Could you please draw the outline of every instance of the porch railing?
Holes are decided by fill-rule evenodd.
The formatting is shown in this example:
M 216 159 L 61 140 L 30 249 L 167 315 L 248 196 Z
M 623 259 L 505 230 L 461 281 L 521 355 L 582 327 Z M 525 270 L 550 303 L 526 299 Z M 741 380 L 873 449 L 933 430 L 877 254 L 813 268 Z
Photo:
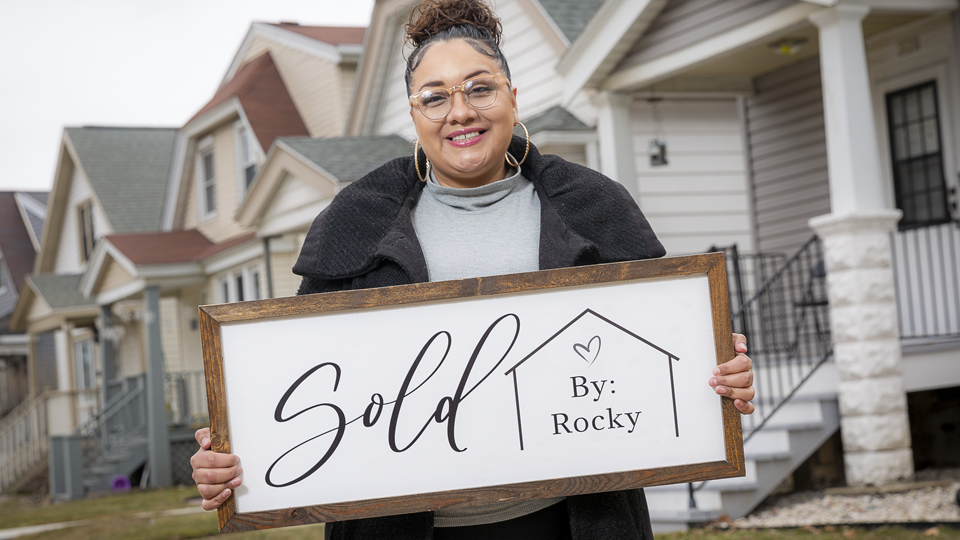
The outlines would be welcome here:
M 75 430 L 73 436 L 83 441 L 82 452 L 82 462 L 84 466 L 90 465 L 102 456 L 110 454 L 114 449 L 121 447 L 133 438 L 144 435 L 146 430 L 146 396 L 144 375 L 127 379 L 124 390 L 109 400 L 98 413 L 89 418 Z
M 960 223 L 947 223 L 933 226 L 892 233 L 891 244 L 895 287 L 899 309 L 899 325 L 901 338 L 905 340 L 940 338 L 960 338 Z
M 18 481 L 22 475 L 30 471 L 46 459 L 48 446 L 47 418 L 45 405 L 49 394 L 45 393 L 24 401 L 0 421 L 0 491 L 4 491 Z
M 726 249 L 730 292 L 734 331 L 748 336 L 749 354 L 754 364 L 755 414 L 741 417 L 747 441 L 776 411 L 818 367 L 832 356 L 832 348 L 823 256 L 820 240 L 813 236 L 792 258 L 777 254 L 740 255 L 735 245 Z
M 182 372 L 166 373 L 164 379 L 166 400 L 169 406 L 169 412 L 168 419 L 171 424 L 178 425 L 192 425 L 207 424 L 208 417 L 205 379 L 203 371 Z

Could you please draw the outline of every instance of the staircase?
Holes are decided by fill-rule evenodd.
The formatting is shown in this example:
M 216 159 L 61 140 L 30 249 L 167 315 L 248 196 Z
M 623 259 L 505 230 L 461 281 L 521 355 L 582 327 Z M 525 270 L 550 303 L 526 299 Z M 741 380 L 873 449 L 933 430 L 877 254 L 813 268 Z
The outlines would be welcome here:
M 47 464 L 48 439 L 46 405 L 49 394 L 45 393 L 23 402 L 0 420 L 0 492 L 13 492 L 24 489 L 25 485 L 45 472 Z
M 88 491 L 110 491 L 114 479 L 121 476 L 127 478 L 147 460 L 148 446 L 145 378 L 141 375 L 123 381 L 120 389 L 99 412 L 82 424 L 70 435 L 50 437 L 51 453 L 50 465 L 51 483 L 51 495 L 56 500 L 71 500 L 81 498 Z
M 832 350 L 822 250 L 818 239 L 814 236 L 790 259 L 782 255 L 739 255 L 736 246 L 726 248 L 731 305 L 735 332 L 748 336 L 749 354 L 754 361 L 755 414 L 743 417 L 743 428 L 746 476 L 698 483 L 651 487 L 645 489 L 654 531 L 663 532 L 686 529 L 688 524 L 709 521 L 725 515 L 735 519 L 746 515 L 839 429 L 836 372 L 831 361 Z

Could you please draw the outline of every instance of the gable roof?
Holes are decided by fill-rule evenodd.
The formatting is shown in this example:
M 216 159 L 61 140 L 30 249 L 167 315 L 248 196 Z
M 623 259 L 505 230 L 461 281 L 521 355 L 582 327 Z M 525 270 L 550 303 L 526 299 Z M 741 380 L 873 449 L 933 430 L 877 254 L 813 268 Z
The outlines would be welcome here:
M 19 205 L 30 228 L 28 231 L 31 235 L 35 248 L 39 249 L 40 241 L 42 237 L 43 226 L 46 218 L 46 202 L 48 198 L 48 192 L 17 192 L 15 196 Z
M 540 4 L 554 21 L 571 43 L 575 41 L 592 17 L 599 9 L 604 0 L 539 0 Z
M 580 131 L 592 129 L 562 106 L 557 105 L 550 108 L 538 115 L 525 121 L 524 124 L 527 128 L 528 133 L 531 135 L 544 131 Z M 523 137 L 523 130 L 518 125 L 513 132 L 516 134 Z
M 24 281 L 24 277 L 33 270 L 36 253 L 33 243 L 30 238 L 27 228 L 30 224 L 24 222 L 23 216 L 17 205 L 15 192 L 0 192 L 0 250 L 3 256 L 3 261 L 9 271 L 13 285 L 17 292 L 21 291 Z
M 249 233 L 232 238 L 219 243 L 214 243 L 196 229 L 175 231 L 121 235 L 106 235 L 106 239 L 135 265 L 146 264 L 165 264 L 189 262 L 196 262 L 254 238 L 255 233 Z
M 235 76 L 218 90 L 214 97 L 188 121 L 187 125 L 232 97 L 236 97 L 239 101 L 246 117 L 262 149 L 268 149 L 275 138 L 282 136 L 307 136 L 309 133 L 287 89 L 269 52 L 265 52 L 239 69 Z
M 412 144 L 396 134 L 387 136 L 368 136 L 325 138 L 283 138 L 278 141 L 324 170 L 341 182 L 348 182 L 356 180 L 389 161 L 412 153 Z
M 160 228 L 161 212 L 172 162 L 177 130 L 173 128 L 135 128 L 86 126 L 65 129 L 82 167 L 99 201 L 114 232 L 123 233 L 156 230 Z
M 302 26 L 294 22 L 282 22 L 280 23 L 267 23 L 273 26 L 278 27 L 289 31 L 294 32 L 319 41 L 334 45 L 362 45 L 366 27 L 344 27 L 322 26 Z
M 85 298 L 78 289 L 82 274 L 46 274 L 28 275 L 26 279 L 39 296 L 53 309 L 76 307 L 88 307 L 96 304 L 90 300 Z

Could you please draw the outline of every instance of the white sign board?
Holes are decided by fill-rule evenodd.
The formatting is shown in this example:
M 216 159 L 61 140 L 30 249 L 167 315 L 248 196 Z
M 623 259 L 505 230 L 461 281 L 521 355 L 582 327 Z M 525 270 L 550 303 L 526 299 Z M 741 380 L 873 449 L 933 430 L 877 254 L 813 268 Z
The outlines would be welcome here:
M 432 284 L 388 289 L 399 303 L 368 302 L 363 291 L 306 297 L 322 308 L 315 312 L 270 308 L 270 316 L 219 318 L 219 376 L 207 393 L 224 398 L 210 409 L 224 407 L 229 426 L 224 431 L 214 418 L 214 433 L 229 432 L 229 451 L 242 457 L 244 484 L 236 490 L 227 521 L 237 522 L 229 530 L 410 512 L 446 506 L 443 494 L 452 494 L 450 505 L 479 504 L 492 500 L 489 492 L 518 484 L 541 487 L 514 495 L 516 499 L 625 488 L 556 481 L 646 471 L 633 485 L 651 485 L 649 471 L 681 471 L 692 464 L 725 464 L 713 477 L 739 474 L 743 464 L 730 464 L 729 423 L 724 422 L 723 402 L 706 383 L 722 349 L 730 347 L 729 325 L 718 334 L 709 270 L 718 264 L 698 273 L 592 282 L 587 268 L 551 272 L 581 277 L 560 288 L 554 279 L 544 288 L 544 272 L 527 274 L 529 283 L 518 287 L 517 276 L 507 276 L 497 293 L 457 294 L 456 285 Z M 368 307 L 351 308 L 336 300 L 322 311 L 325 297 L 359 294 Z M 653 266 L 669 261 L 709 260 L 709 256 L 614 265 Z M 479 279 L 450 284 L 479 284 Z

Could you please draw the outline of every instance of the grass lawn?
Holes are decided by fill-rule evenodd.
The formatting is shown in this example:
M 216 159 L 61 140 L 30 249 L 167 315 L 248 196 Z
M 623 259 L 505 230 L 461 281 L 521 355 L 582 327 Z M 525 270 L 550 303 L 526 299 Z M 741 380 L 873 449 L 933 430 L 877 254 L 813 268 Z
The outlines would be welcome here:
M 216 512 L 191 513 L 172 516 L 157 515 L 163 511 L 197 506 L 188 500 L 197 494 L 194 488 L 181 487 L 164 490 L 132 491 L 126 494 L 95 497 L 66 503 L 36 503 L 28 497 L 0 498 L 0 529 L 69 521 L 85 520 L 81 525 L 37 534 L 21 538 L 60 540 L 163 540 L 219 537 Z M 939 540 L 960 540 L 960 530 L 948 527 L 938 527 L 935 532 L 897 527 L 865 529 L 841 527 L 822 527 L 805 529 L 731 530 L 699 528 L 680 533 L 658 535 L 658 540 L 847 540 L 852 538 L 866 540 L 900 540 L 935 537 Z M 232 534 L 223 540 L 318 540 L 324 538 L 322 525 L 305 526 Z

